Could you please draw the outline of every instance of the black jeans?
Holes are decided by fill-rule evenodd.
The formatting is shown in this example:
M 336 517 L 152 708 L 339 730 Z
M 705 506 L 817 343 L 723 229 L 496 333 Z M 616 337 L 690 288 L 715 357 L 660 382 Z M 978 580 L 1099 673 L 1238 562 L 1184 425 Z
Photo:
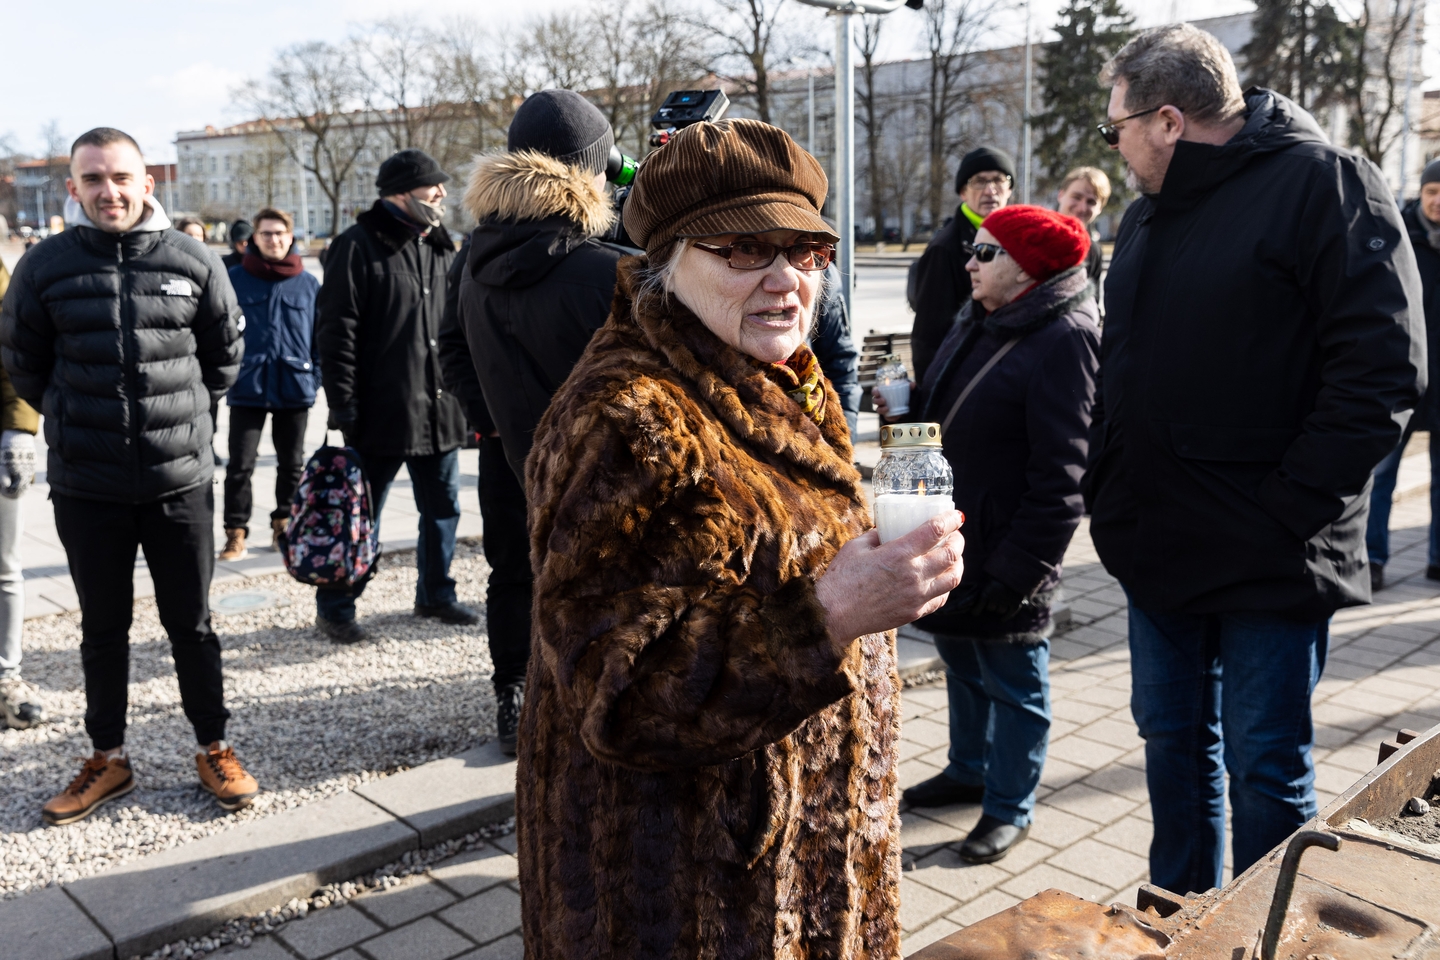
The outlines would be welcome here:
M 82 613 L 81 652 L 87 699 L 85 726 L 96 750 L 110 750 L 124 744 L 129 678 L 129 630 L 132 620 L 134 566 L 137 546 L 142 548 L 153 580 L 160 621 L 169 635 L 183 707 L 201 745 L 224 738 L 229 713 L 224 706 L 220 644 L 211 626 L 207 600 L 215 561 L 213 523 L 214 497 L 212 484 L 207 483 L 192 490 L 154 502 L 136 505 L 104 502 L 53 494 L 57 531 L 66 550 Z
M 500 439 L 487 437 L 481 440 L 479 455 L 478 495 L 483 527 L 483 550 L 491 569 L 487 591 L 486 614 L 489 643 L 495 670 L 493 680 L 496 689 L 525 680 L 530 649 L 533 576 L 530 563 L 525 494 L 508 462 Z
M 229 458 L 224 485 L 224 525 L 226 529 L 244 528 L 249 537 L 248 522 L 252 513 L 253 501 L 251 480 L 256 464 L 258 448 L 267 413 L 272 419 L 272 435 L 277 455 L 277 472 L 275 486 L 276 508 L 270 515 L 272 519 L 286 519 L 305 464 L 304 438 L 310 409 L 281 410 L 231 405 L 229 427 Z

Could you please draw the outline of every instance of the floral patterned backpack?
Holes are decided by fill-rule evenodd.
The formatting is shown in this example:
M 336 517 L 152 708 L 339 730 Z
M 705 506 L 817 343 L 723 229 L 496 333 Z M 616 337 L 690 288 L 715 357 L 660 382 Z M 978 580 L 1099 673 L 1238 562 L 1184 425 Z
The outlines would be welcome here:
M 304 583 L 320 586 L 351 586 L 368 581 L 377 571 L 381 552 L 371 490 L 359 454 L 353 448 L 324 445 L 313 454 L 306 465 L 292 503 L 289 525 L 279 544 L 289 575 Z

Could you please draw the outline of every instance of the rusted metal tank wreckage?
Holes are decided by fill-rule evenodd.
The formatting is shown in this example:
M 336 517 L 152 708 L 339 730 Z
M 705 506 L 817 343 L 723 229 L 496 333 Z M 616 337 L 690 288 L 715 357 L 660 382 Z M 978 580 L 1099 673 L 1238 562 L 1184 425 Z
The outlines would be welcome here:
M 1148 885 L 1141 886 L 1136 906 L 1097 904 L 1058 890 L 1048 890 L 912 954 L 909 960 L 1155 960 L 1179 958 L 1198 960 L 1440 960 L 1440 728 L 1439 724 L 1421 735 L 1406 730 L 1380 745 L 1380 764 L 1322 811 L 1319 816 L 1223 888 L 1186 897 Z

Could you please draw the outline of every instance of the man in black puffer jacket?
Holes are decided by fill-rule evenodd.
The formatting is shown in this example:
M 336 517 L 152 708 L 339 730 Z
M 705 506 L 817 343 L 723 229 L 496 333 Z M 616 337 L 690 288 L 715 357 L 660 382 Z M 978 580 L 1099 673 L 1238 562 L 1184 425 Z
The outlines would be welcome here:
M 227 811 L 248 805 L 259 789 L 226 744 L 220 646 L 209 620 L 208 595 L 214 562 L 210 407 L 236 380 L 243 349 L 240 312 L 220 258 L 189 236 L 170 229 L 135 141 L 117 129 L 99 128 L 80 136 L 72 149 L 66 220 L 75 227 L 47 239 L 22 258 L 0 315 L 3 362 L 19 396 L 42 411 L 48 448 L 48 477 L 56 519 L 82 609 L 82 657 L 87 695 L 86 728 L 96 750 L 79 777 L 43 808 L 48 824 L 72 823 L 135 786 L 124 745 L 134 564 L 137 546 L 144 547 L 161 620 L 169 636 L 184 709 L 203 748 L 196 754 L 201 783 Z
M 403 464 L 409 472 L 419 513 L 415 614 L 457 624 L 477 624 L 479 615 L 456 600 L 456 584 L 449 574 L 460 514 L 458 452 L 465 438 L 464 413 L 458 401 L 443 388 L 437 339 L 445 305 L 446 273 L 455 255 L 454 243 L 442 224 L 445 174 L 432 157 L 413 149 L 396 153 L 379 167 L 376 184 L 382 197 L 331 245 L 326 260 L 325 279 L 317 299 L 316 341 L 331 421 L 363 458 L 378 518 L 391 484 Z M 317 626 L 332 642 L 353 643 L 366 637 L 355 621 L 355 601 L 365 586 L 349 588 L 320 587 L 317 591 Z

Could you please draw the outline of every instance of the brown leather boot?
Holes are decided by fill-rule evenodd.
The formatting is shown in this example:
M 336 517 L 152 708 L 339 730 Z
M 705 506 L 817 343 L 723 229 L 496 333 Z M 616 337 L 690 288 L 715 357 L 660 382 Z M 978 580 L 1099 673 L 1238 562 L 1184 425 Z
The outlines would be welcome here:
M 196 762 L 202 787 L 215 796 L 219 806 L 229 812 L 248 806 L 259 792 L 258 782 L 247 773 L 226 741 L 218 739 L 196 753 Z
M 246 545 L 246 532 L 244 528 L 226 528 L 226 543 L 219 555 L 218 559 L 224 561 L 230 561 L 243 559 L 249 554 Z
M 127 757 L 107 758 L 103 752 L 97 750 L 84 764 L 80 772 L 65 790 L 47 802 L 42 809 L 42 817 L 47 824 L 54 825 L 68 824 L 85 818 L 106 802 L 129 793 L 135 786 L 132 768 Z
M 289 520 L 286 518 L 272 518 L 272 548 L 277 550 L 281 548 L 279 538 L 287 531 Z

